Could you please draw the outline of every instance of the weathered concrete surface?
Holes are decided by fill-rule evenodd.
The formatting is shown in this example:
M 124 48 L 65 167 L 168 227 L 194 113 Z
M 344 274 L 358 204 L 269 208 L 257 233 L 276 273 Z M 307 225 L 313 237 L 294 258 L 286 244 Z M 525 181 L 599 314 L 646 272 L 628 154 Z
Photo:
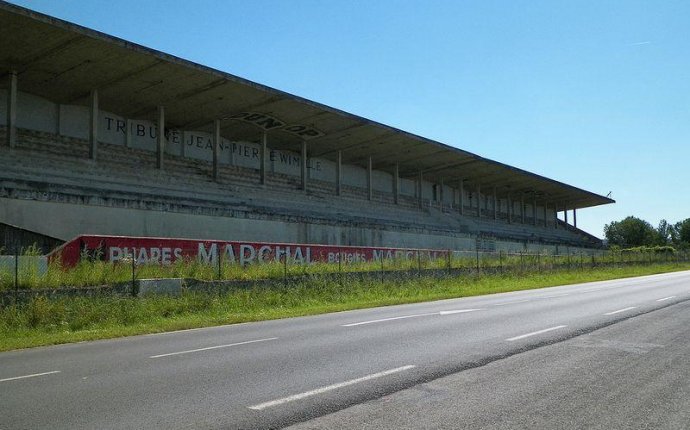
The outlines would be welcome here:
M 137 296 L 141 297 L 145 297 L 153 295 L 179 295 L 183 292 L 184 279 L 180 278 L 164 278 L 162 279 L 140 279 L 135 282 Z

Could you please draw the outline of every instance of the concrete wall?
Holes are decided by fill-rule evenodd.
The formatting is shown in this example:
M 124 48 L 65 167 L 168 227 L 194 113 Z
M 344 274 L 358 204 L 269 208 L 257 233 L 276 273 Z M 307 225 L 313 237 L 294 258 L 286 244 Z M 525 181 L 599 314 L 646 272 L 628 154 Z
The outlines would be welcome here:
M 202 215 L 49 202 L 0 198 L 0 222 L 17 225 L 29 230 L 67 240 L 81 234 L 97 234 L 204 239 L 303 243 L 424 248 L 463 250 L 475 250 L 476 240 L 472 235 L 425 232 L 409 232 L 392 229 L 326 225 L 317 223 L 280 221 L 209 216 Z M 552 245 L 530 245 L 520 242 L 493 240 L 496 249 L 508 252 L 518 252 L 527 250 L 545 252 L 556 252 L 556 247 Z

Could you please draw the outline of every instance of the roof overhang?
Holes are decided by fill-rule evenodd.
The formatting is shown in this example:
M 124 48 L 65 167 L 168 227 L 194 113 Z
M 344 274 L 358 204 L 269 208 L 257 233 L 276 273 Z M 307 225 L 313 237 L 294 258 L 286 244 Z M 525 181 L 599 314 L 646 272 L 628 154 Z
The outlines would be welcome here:
M 100 108 L 129 118 L 154 119 L 157 107 L 164 106 L 167 124 L 172 127 L 210 131 L 214 120 L 221 120 L 221 131 L 224 136 L 236 140 L 258 141 L 264 132 L 268 132 L 272 148 L 298 150 L 302 141 L 308 140 L 311 155 L 334 160 L 338 151 L 342 151 L 343 162 L 366 166 L 370 156 L 375 169 L 392 169 L 397 163 L 402 177 L 416 176 L 420 173 L 428 180 L 453 185 L 462 180 L 469 187 L 496 190 L 498 196 L 541 200 L 560 208 L 572 209 L 614 203 L 612 199 L 364 118 L 189 61 L 68 22 L 0 1 L 0 76 L 8 71 L 17 71 L 20 90 L 63 104 L 86 104 L 91 90 L 98 89 Z M 270 119 L 265 121 L 250 121 L 245 113 L 258 113 Z M 7 87 L 7 79 L 1 79 L 0 87 Z

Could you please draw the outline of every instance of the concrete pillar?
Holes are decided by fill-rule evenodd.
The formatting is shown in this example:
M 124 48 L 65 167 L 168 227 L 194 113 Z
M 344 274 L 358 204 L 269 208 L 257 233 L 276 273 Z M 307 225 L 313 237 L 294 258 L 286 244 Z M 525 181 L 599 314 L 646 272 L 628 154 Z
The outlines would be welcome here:
M 533 208 L 532 212 L 533 218 L 533 225 L 536 226 L 537 226 L 537 202 L 536 197 L 533 197 Z
M 301 149 L 301 189 L 306 192 L 307 190 L 307 142 L 302 140 Z
M 394 203 L 397 204 L 399 203 L 399 194 L 400 190 L 399 177 L 399 165 L 397 162 L 394 167 L 393 182 L 393 193 Z
M 213 144 L 212 153 L 213 157 L 212 162 L 212 176 L 214 181 L 218 181 L 219 177 L 219 169 L 220 147 L 221 143 L 220 128 L 220 120 L 214 120 L 213 127 Z
M 558 229 L 558 221 L 557 210 L 557 206 L 554 206 L 554 229 Z
M 98 91 L 95 89 L 90 92 L 89 126 L 89 158 L 92 160 L 96 160 L 97 156 L 98 136 L 99 105 L 98 95 Z
M 524 195 L 522 195 L 521 198 L 521 212 L 520 210 L 521 216 L 521 223 L 524 224 L 525 224 L 525 206 Z
M 157 135 L 157 168 L 162 170 L 164 162 L 165 138 L 165 114 L 163 106 L 158 106 Z
M 577 209 L 573 208 L 573 225 L 576 229 L 577 227 L 577 219 L 576 210 Z
M 266 182 L 267 169 L 268 159 L 267 136 L 267 134 L 265 131 L 262 136 L 262 142 L 260 150 L 260 184 L 265 186 Z
M 417 183 L 418 189 L 418 203 L 420 208 L 423 208 L 423 196 L 422 198 L 423 192 L 423 185 L 422 187 L 423 179 L 423 175 L 422 171 L 419 171 L 418 180 L 418 185 Z
M 548 227 L 547 209 L 547 202 L 544 202 L 543 210 L 544 224 L 545 227 Z
M 513 201 L 511 197 L 507 197 L 507 219 L 509 224 L 512 223 L 513 202 Z
M 568 223 L 568 210 L 567 205 L 564 209 L 564 220 L 567 225 Z
M 7 110 L 6 115 L 7 133 L 6 137 L 8 146 L 12 148 L 16 147 L 17 143 L 17 72 L 12 70 L 9 74 L 9 85 L 7 95 Z
M 439 196 L 439 208 L 442 212 L 443 211 L 443 207 L 444 189 L 444 182 L 443 178 L 441 178 L 439 186 L 440 186 L 439 193 L 438 198 Z
M 497 220 L 498 216 L 497 207 L 497 192 L 496 187 L 493 187 L 493 216 L 494 220 Z
M 338 149 L 337 153 L 336 168 L 336 195 L 340 197 L 342 190 L 342 151 Z
M 477 185 L 476 194 L 477 194 L 476 198 L 477 204 L 477 216 L 481 218 L 481 198 L 480 200 L 481 192 L 481 187 L 478 183 Z
M 367 197 L 369 201 L 371 201 L 373 197 L 373 180 L 372 173 L 373 175 L 372 156 L 368 157 L 367 174 Z
M 462 178 L 459 182 L 459 188 L 460 192 L 459 201 L 459 211 L 461 215 L 464 215 L 464 181 Z

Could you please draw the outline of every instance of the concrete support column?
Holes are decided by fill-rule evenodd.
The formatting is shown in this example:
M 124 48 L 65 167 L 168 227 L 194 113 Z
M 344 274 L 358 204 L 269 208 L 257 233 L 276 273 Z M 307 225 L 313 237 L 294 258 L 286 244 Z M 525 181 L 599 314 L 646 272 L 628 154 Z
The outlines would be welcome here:
M 461 215 L 464 215 L 464 180 L 460 180 L 459 183 L 460 196 L 459 197 L 459 211 Z
M 214 124 L 213 129 L 214 129 L 213 136 L 213 170 L 212 168 L 213 176 L 213 180 L 218 182 L 219 176 L 219 170 L 220 148 L 221 143 L 220 128 L 220 120 L 214 120 Z
M 493 187 L 493 216 L 494 220 L 497 220 L 498 218 L 497 203 L 497 192 L 496 187 Z
M 367 174 L 367 197 L 369 201 L 371 201 L 373 197 L 373 179 L 372 175 L 373 175 L 372 156 L 368 157 Z
M 525 224 L 525 206 L 524 195 L 522 195 L 521 198 L 521 212 L 520 210 L 521 218 L 521 223 L 524 224 Z
M 554 206 L 554 229 L 558 229 L 558 221 L 557 210 L 557 206 Z
M 95 89 L 90 92 L 89 126 L 89 158 L 92 160 L 96 160 L 97 156 L 98 138 L 98 130 L 99 108 L 98 91 Z
M 573 225 L 576 229 L 577 227 L 577 219 L 576 210 L 577 209 L 573 208 Z
M 301 149 L 301 188 L 305 193 L 307 190 L 307 151 L 307 142 L 302 140 Z
M 157 169 L 163 169 L 164 161 L 165 139 L 165 114 L 163 106 L 158 106 L 157 135 Z
M 443 211 L 443 207 L 444 189 L 444 181 L 442 178 L 440 181 L 440 186 L 439 193 L 438 198 L 439 196 L 439 208 L 442 212 Z
M 260 150 L 260 182 L 262 186 L 266 184 L 267 165 L 268 159 L 267 138 L 267 134 L 265 131 L 262 136 L 262 142 Z
M 537 226 L 537 201 L 535 196 L 533 199 L 533 208 L 532 212 L 533 218 L 533 226 Z
M 336 168 L 336 195 L 340 197 L 342 190 L 342 151 L 338 149 L 337 153 Z
M 507 200 L 507 219 L 509 224 L 512 223 L 512 219 L 513 207 L 513 201 L 511 197 L 508 197 Z
M 547 202 L 544 202 L 543 210 L 544 224 L 545 227 L 548 227 L 547 210 Z
M 7 144 L 10 148 L 16 147 L 17 143 L 17 86 L 18 88 L 17 79 L 17 72 L 12 70 L 9 74 L 9 83 L 7 95 L 7 109 L 6 116 L 7 132 L 6 136 Z
M 481 198 L 480 200 L 481 192 L 481 187 L 478 183 L 476 191 L 477 197 L 476 195 L 477 207 L 477 216 L 481 218 Z
M 418 187 L 418 203 L 420 208 L 423 208 L 423 196 L 422 198 L 423 192 L 423 176 L 422 171 L 419 171 L 417 187 Z
M 567 225 L 568 223 L 568 210 L 567 205 L 564 209 L 564 220 Z
M 399 203 L 399 194 L 400 190 L 399 177 L 399 165 L 397 162 L 394 167 L 393 180 L 393 193 L 394 203 L 397 204 Z

